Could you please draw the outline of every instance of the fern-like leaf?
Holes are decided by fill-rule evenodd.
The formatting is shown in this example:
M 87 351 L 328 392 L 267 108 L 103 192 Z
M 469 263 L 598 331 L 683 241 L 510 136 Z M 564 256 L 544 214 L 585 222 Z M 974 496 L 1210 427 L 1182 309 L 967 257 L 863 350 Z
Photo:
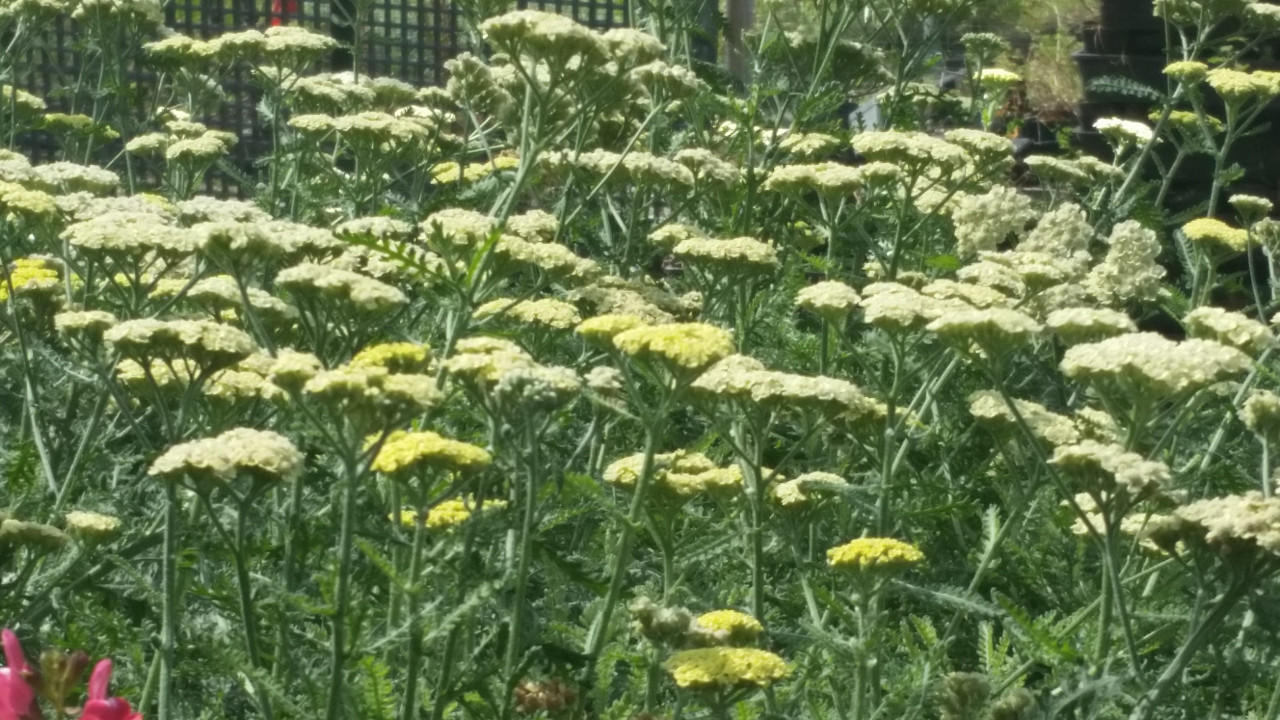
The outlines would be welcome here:
M 1153 88 L 1128 77 L 1118 76 L 1103 76 L 1090 81 L 1088 88 L 1090 92 L 1121 96 L 1153 102 L 1160 102 L 1163 98 L 1163 94 Z

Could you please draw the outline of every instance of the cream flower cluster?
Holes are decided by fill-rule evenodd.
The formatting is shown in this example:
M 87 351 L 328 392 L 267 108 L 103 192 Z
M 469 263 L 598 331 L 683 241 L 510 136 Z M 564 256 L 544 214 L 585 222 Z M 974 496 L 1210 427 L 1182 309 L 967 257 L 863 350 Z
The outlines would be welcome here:
M 171 447 L 153 462 L 148 471 L 149 475 L 169 480 L 179 480 L 185 476 L 197 481 L 228 482 L 241 473 L 259 480 L 275 481 L 292 479 L 302 471 L 303 456 L 288 439 L 274 432 L 236 427 L 215 437 L 191 441 Z
M 1211 384 L 1248 371 L 1252 366 L 1252 360 L 1239 350 L 1209 340 L 1195 339 L 1176 342 L 1154 333 L 1128 333 L 1094 343 L 1076 345 L 1065 352 L 1061 366 L 1067 376 L 1102 389 L 1115 390 L 1132 397 L 1162 398 L 1179 393 L 1201 389 Z

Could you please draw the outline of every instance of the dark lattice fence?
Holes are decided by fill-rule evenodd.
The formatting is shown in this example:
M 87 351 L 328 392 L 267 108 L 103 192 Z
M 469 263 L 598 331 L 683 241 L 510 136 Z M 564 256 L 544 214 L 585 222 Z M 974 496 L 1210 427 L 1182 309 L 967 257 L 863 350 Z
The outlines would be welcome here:
M 355 0 L 173 0 L 165 7 L 167 26 L 193 38 L 208 39 L 223 33 L 280 24 L 297 25 L 333 36 L 345 45 L 319 71 L 349 69 L 355 59 L 362 75 L 396 78 L 417 86 L 440 84 L 445 80 L 444 63 L 468 47 L 460 10 L 448 0 L 370 0 L 362 13 L 359 58 L 353 58 L 350 49 L 354 33 L 347 19 L 355 14 Z M 268 150 L 270 139 L 258 109 L 259 93 L 245 68 L 239 67 L 221 82 L 226 98 L 215 114 L 199 119 L 213 128 L 233 132 L 240 140 L 228 161 L 249 176 L 253 161 Z M 48 29 L 52 41 L 31 52 L 30 63 L 21 63 L 17 85 L 45 97 L 52 111 L 73 111 L 68 90 L 78 84 L 79 57 L 74 48 L 76 32 L 73 22 L 64 18 Z M 518 0 L 517 7 L 561 12 L 599 30 L 628 24 L 628 0 Z M 50 160 L 56 149 L 48 135 L 33 132 L 24 144 L 37 161 Z M 244 194 L 246 188 L 221 173 L 210 173 L 207 190 L 222 194 Z M 134 80 L 144 85 L 155 78 L 145 67 L 132 69 Z

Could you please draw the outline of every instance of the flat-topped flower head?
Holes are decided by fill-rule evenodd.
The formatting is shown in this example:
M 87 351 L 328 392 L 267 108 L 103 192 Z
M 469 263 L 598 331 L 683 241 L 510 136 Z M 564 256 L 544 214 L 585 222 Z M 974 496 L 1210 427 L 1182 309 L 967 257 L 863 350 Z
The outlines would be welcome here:
M 297 392 L 301 390 L 306 382 L 310 380 L 323 369 L 322 363 L 315 355 L 295 350 L 291 348 L 283 348 L 277 354 L 266 375 L 267 380 L 273 384 L 291 392 Z
M 353 367 L 348 365 L 318 372 L 301 386 L 303 394 L 310 399 L 328 406 L 339 413 L 346 413 L 356 420 L 381 427 L 397 422 L 406 415 L 414 415 L 430 409 L 439 403 L 443 397 L 433 377 L 419 374 L 393 374 L 381 367 Z
M 69 537 L 62 531 L 55 527 L 41 523 L 23 521 L 6 517 L 0 513 L 0 549 L 16 546 L 39 552 L 50 552 L 58 550 L 67 544 Z M 37 717 L 33 715 L 14 715 L 20 718 Z M 13 667 L 13 660 L 11 656 L 8 660 Z M 0 673 L 0 680 L 4 679 L 4 675 Z M 12 701 L 12 696 L 4 700 Z M 4 690 L 11 689 L 0 686 Z
M 173 446 L 153 462 L 147 474 L 169 480 L 176 480 L 186 477 L 198 482 L 227 482 L 242 473 L 260 481 L 276 481 L 292 479 L 301 471 L 303 456 L 289 440 L 274 432 L 243 428 L 236 428 L 215 437 L 195 440 Z
M 350 360 L 349 365 L 353 367 L 382 367 L 393 373 L 420 373 L 426 371 L 431 359 L 431 351 L 428 346 L 407 342 L 392 342 L 372 345 L 361 350 Z
M 1111 117 L 1097 119 L 1093 125 L 1103 136 L 1114 144 L 1136 144 L 1148 142 L 1153 138 L 1152 128 L 1141 122 Z
M 474 472 L 488 467 L 493 461 L 489 452 L 478 446 L 444 437 L 431 431 L 410 432 L 396 431 L 386 439 L 371 466 L 374 470 L 388 475 L 403 476 L 425 469 L 435 469 L 450 472 Z
M 469 210 L 453 208 L 439 211 L 427 217 L 421 226 L 428 247 L 437 252 L 448 254 L 456 250 L 470 250 L 486 242 L 497 227 L 497 221 L 490 216 Z
M 9 300 L 9 289 L 11 285 L 14 294 L 20 297 L 25 295 L 50 297 L 57 293 L 62 287 L 61 275 L 56 267 L 50 262 L 41 258 L 19 258 L 13 262 L 8 272 L 8 282 L 0 281 L 0 301 Z
M 484 336 L 477 336 L 461 339 L 456 343 L 453 355 L 444 360 L 444 366 L 452 377 L 466 381 L 483 385 L 490 385 L 497 382 L 503 374 L 514 368 L 536 366 L 535 362 L 531 356 L 514 342 L 500 338 Z
M 964 149 L 981 162 L 1004 167 L 1013 163 L 1014 141 L 1000 135 L 971 128 L 959 128 L 947 131 L 943 136 L 946 141 Z
M 728 239 L 690 238 L 682 241 L 675 246 L 672 252 L 677 257 L 693 266 L 705 268 L 709 273 L 724 277 L 770 273 L 779 266 L 776 248 L 770 244 L 746 237 Z
M 700 615 L 694 620 L 698 625 L 707 630 L 711 631 L 718 636 L 723 636 L 724 640 L 722 644 L 735 645 L 747 644 L 753 641 L 763 632 L 764 628 L 760 621 L 751 615 L 732 609 L 725 609 L 708 612 Z
M 798 292 L 795 301 L 796 306 L 813 312 L 829 322 L 839 322 L 848 316 L 860 304 L 861 298 L 853 288 L 839 281 L 826 280 L 805 287 Z
M 835 569 L 859 572 L 900 570 L 916 565 L 924 559 L 924 554 L 914 545 L 890 538 L 867 537 L 853 540 L 845 544 L 831 548 L 827 551 L 828 564 Z
M 1181 230 L 1185 237 L 1191 242 L 1211 247 L 1215 247 L 1237 252 L 1244 252 L 1249 246 L 1249 236 L 1246 230 L 1230 226 L 1220 220 L 1212 218 L 1198 218 L 1183 225 Z
M 1197 338 L 1205 338 L 1250 354 L 1255 355 L 1276 344 L 1275 334 L 1264 324 L 1239 313 L 1212 306 L 1202 306 L 1189 312 L 1182 320 L 1190 336 Z
M 587 340 L 604 346 L 611 347 L 613 338 L 622 332 L 650 324 L 645 318 L 635 315 L 619 314 L 606 314 L 588 318 L 580 323 L 575 329 L 575 333 Z
M 1228 201 L 1238 212 L 1246 224 L 1258 221 L 1268 216 L 1272 212 L 1274 205 L 1271 200 L 1260 196 L 1245 194 L 1235 194 Z
M 602 274 L 599 264 L 592 260 L 580 256 L 567 246 L 557 243 L 537 240 L 531 241 L 504 234 L 493 248 L 493 257 L 503 265 L 516 269 L 534 269 L 550 279 L 558 280 L 567 285 L 583 284 Z
M 84 338 L 94 341 L 101 340 L 104 332 L 118 323 L 118 318 L 110 312 L 98 310 L 72 311 L 60 313 L 54 317 L 55 328 L 61 333 L 69 337 Z
M 766 687 L 789 676 L 791 670 L 782 658 L 767 651 L 753 648 L 714 647 L 680 651 L 671 656 L 663 665 L 680 688 L 698 690 L 719 690 L 746 687 Z
M 555 215 L 539 209 L 534 209 L 521 214 L 509 216 L 503 229 L 507 232 L 530 242 L 548 242 L 554 239 L 559 230 L 559 222 Z
M 1264 390 L 1254 390 L 1242 406 L 1239 412 L 1239 418 L 1252 433 L 1270 442 L 1280 441 L 1280 396 L 1270 391 Z
M 1168 65 L 1163 69 L 1163 73 L 1175 81 L 1190 84 L 1199 82 L 1205 78 L 1209 70 L 1206 64 L 1196 61 L 1176 61 Z
M 670 453 L 659 453 L 653 459 L 653 482 L 666 499 L 682 502 L 697 495 L 736 493 L 742 490 L 744 477 L 738 465 L 723 467 L 718 466 L 703 454 L 684 450 L 678 450 Z M 602 476 L 605 482 L 622 488 L 634 488 L 643 470 L 644 454 L 638 453 L 615 460 L 606 467 Z
M 200 237 L 196 232 L 170 224 L 163 216 L 151 212 L 109 211 L 70 225 L 63 231 L 62 238 L 79 251 L 91 256 L 124 256 L 141 257 L 152 253 L 171 258 L 186 257 L 199 247 Z
M 494 388 L 494 396 L 506 411 L 522 417 L 539 417 L 541 413 L 554 411 L 570 402 L 579 395 L 583 385 L 583 379 L 569 367 L 532 365 L 525 367 L 515 367 L 501 373 Z
M 268 481 L 293 479 L 302 471 L 303 455 L 290 440 L 275 432 L 248 428 L 235 428 L 213 438 L 224 447 L 235 471 L 248 474 L 256 479 Z
M 1206 543 L 1226 556 L 1256 551 L 1280 556 L 1280 497 L 1265 497 L 1259 492 L 1253 491 L 1245 494 L 1205 499 L 1193 502 L 1175 510 L 1173 516 L 1177 522 L 1169 523 L 1164 528 L 1152 528 L 1153 539 L 1160 543 L 1157 533 L 1177 535 Z
M 1057 446 L 1050 462 L 1067 475 L 1085 484 L 1088 489 L 1108 492 L 1125 491 L 1135 498 L 1168 484 L 1172 475 L 1167 465 L 1161 462 L 1148 460 L 1140 454 L 1126 451 L 1122 446 L 1089 440 L 1084 440 L 1078 444 Z
M 577 310 L 573 305 L 554 298 L 542 298 L 530 300 L 519 300 L 500 298 L 485 303 L 474 311 L 474 317 L 478 320 L 493 318 L 513 321 L 522 324 L 556 330 L 568 330 L 579 324 L 582 320 Z
M 384 312 L 400 307 L 408 302 L 408 297 L 399 289 L 375 279 L 353 272 L 325 265 L 304 263 L 279 272 L 276 281 L 280 286 L 301 297 L 310 298 L 326 298 L 347 303 L 353 308 L 365 312 Z
M 642 30 L 626 27 L 608 29 L 601 36 L 611 58 L 618 63 L 621 68 L 626 69 L 662 59 L 665 55 L 666 48 L 662 42 L 652 35 Z
M 1067 376 L 1105 390 L 1118 392 L 1123 397 L 1163 398 L 1180 393 L 1198 390 L 1249 370 L 1253 364 L 1249 356 L 1235 349 L 1210 340 L 1192 339 L 1179 343 L 1154 333 L 1129 333 L 1097 342 L 1078 345 L 1068 349 L 1060 365 Z
M 121 520 L 114 516 L 85 511 L 71 511 L 66 514 L 66 526 L 68 531 L 73 534 L 89 540 L 98 541 L 105 540 L 117 534 L 121 526 Z
M 486 20 L 480 24 L 480 29 L 487 40 L 502 50 L 514 54 L 526 52 L 538 58 L 563 64 L 577 54 L 592 62 L 604 61 L 609 55 L 609 46 L 603 37 L 564 15 L 537 10 L 516 10 Z
M 1206 79 L 1211 88 L 1227 102 L 1233 104 L 1239 104 L 1252 100 L 1266 101 L 1280 93 L 1280 85 L 1269 77 L 1256 72 L 1247 72 L 1225 68 L 1215 68 L 1206 72 Z
M 634 358 L 654 361 L 671 369 L 684 372 L 702 370 L 720 359 L 733 353 L 734 347 L 731 334 L 726 330 L 703 323 L 669 323 L 634 328 L 617 334 L 613 340 L 615 347 L 623 353 Z
M 180 320 L 164 321 L 147 318 L 123 321 L 106 330 L 103 335 L 104 340 L 126 358 L 143 358 L 183 356 L 211 367 L 230 365 L 251 354 L 255 348 L 252 339 L 243 331 L 234 327 L 206 320 Z
M 1013 407 L 995 390 L 982 390 L 969 395 L 969 412 L 979 424 L 1001 434 L 1016 435 L 1020 430 L 1019 417 L 1037 438 L 1052 446 L 1072 444 L 1080 441 L 1081 435 L 1071 418 L 1053 412 L 1037 402 L 1012 398 Z
M 942 173 L 958 170 L 968 162 L 968 156 L 961 148 L 922 132 L 908 131 L 873 131 L 860 133 L 852 138 L 851 144 L 859 153 L 873 161 L 883 161 L 907 166 L 915 173 L 932 167 Z
M 506 508 L 508 504 L 505 500 L 485 500 L 480 506 L 471 498 L 444 500 L 430 509 L 426 515 L 424 525 L 426 529 L 434 531 L 448 531 L 460 526 L 475 516 L 486 515 Z M 407 509 L 390 518 L 399 522 L 403 527 L 412 528 L 423 521 L 422 516 L 417 510 Z
M 931 322 L 926 329 L 938 335 L 943 341 L 966 352 L 974 344 L 989 354 L 1004 351 L 1011 351 L 1029 342 L 1042 331 L 1042 326 L 1031 317 L 1017 310 L 996 307 L 950 312 Z
M 812 133 L 794 132 L 788 132 L 779 143 L 779 148 L 784 151 L 804 160 L 820 160 L 833 155 L 840 147 L 841 141 L 837 136 L 816 132 Z
M 1001 89 L 1007 89 L 1022 82 L 1023 78 L 1017 73 L 1001 68 L 984 68 L 978 76 L 978 81 L 984 88 Z
M 776 505 L 785 510 L 795 510 L 809 507 L 825 496 L 835 495 L 849 488 L 849 483 L 842 477 L 831 472 L 815 471 L 802 474 L 795 478 L 778 483 L 769 490 L 769 497 Z
M 1131 317 L 1126 313 L 1105 308 L 1083 307 L 1075 307 L 1054 310 L 1047 316 L 1045 325 L 1068 346 L 1091 342 L 1128 333 L 1136 332 L 1137 328 Z

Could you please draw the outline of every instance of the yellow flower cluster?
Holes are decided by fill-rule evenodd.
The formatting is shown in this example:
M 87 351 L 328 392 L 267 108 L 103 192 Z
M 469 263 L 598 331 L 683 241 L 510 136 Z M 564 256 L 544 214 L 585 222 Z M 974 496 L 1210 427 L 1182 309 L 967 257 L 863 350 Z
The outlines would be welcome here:
M 665 662 L 664 666 L 679 687 L 698 690 L 725 689 L 740 687 L 766 687 L 789 676 L 791 671 L 786 662 L 780 657 L 768 651 L 752 648 L 713 647 L 687 650 L 676 653 Z
M 475 183 L 499 171 L 512 171 L 519 167 L 520 160 L 516 155 L 496 155 L 492 160 L 461 165 L 456 162 L 450 161 L 433 166 L 430 171 L 433 180 L 437 183 Z
M 679 498 L 686 498 L 701 494 L 724 492 L 735 492 L 741 489 L 743 481 L 741 470 L 736 465 L 720 468 L 702 453 L 680 450 L 669 453 L 656 454 L 653 460 L 654 481 L 658 487 Z M 634 488 L 643 470 L 644 454 L 638 453 L 613 461 L 603 472 L 604 482 L 624 488 Z
M 1195 83 L 1205 78 L 1209 69 L 1206 64 L 1196 61 L 1175 61 L 1164 68 L 1163 73 L 1176 81 L 1186 83 Z
M 733 609 L 723 609 L 702 614 L 696 618 L 696 623 L 702 627 L 717 634 L 723 634 L 728 643 L 735 644 L 752 641 L 762 633 L 764 629 L 759 620 L 748 614 Z
M 500 510 L 506 507 L 508 503 L 502 500 L 486 500 L 481 507 L 477 508 L 473 498 L 445 500 L 430 509 L 426 514 L 425 527 L 429 530 L 449 530 L 462 524 L 478 513 L 482 514 Z M 417 510 L 405 509 L 389 518 L 407 528 L 412 528 L 418 523 L 421 515 Z
M 488 467 L 493 461 L 489 452 L 478 446 L 444 437 L 434 432 L 426 431 L 411 432 L 397 431 L 388 437 L 379 451 L 371 466 L 373 470 L 389 475 L 404 475 L 422 469 L 436 469 L 451 472 L 474 472 Z
M 1219 220 L 1211 218 L 1198 218 L 1183 225 L 1181 231 L 1189 241 L 1203 245 L 1216 246 L 1238 252 L 1244 252 L 1248 247 L 1249 239 L 1247 230 L 1232 227 Z
M 9 300 L 9 286 L 11 285 L 16 295 L 52 293 L 57 291 L 60 285 L 60 273 L 48 262 L 39 258 L 20 258 L 14 261 L 9 272 L 9 282 L 0 282 L 0 301 Z
M 735 351 L 732 338 L 728 331 L 703 323 L 668 323 L 664 324 L 638 327 L 617 334 L 613 339 L 615 347 L 625 354 L 633 357 L 652 360 L 679 371 L 699 371 Z
M 1206 72 L 1206 79 L 1211 88 L 1229 103 L 1240 103 L 1250 100 L 1267 100 L 1280 94 L 1280 83 L 1277 82 L 1275 73 L 1261 72 L 1247 72 L 1225 68 L 1216 68 Z
M 871 537 L 856 539 L 845 544 L 829 549 L 827 555 L 829 565 L 837 569 L 857 571 L 901 569 L 917 564 L 924 559 L 924 555 L 916 546 L 891 538 L 882 538 Z
M 376 367 L 383 368 L 393 373 L 420 373 L 426 371 L 431 359 L 431 351 L 428 346 L 407 342 L 393 342 L 371 345 L 361 350 L 349 362 L 350 367 Z

